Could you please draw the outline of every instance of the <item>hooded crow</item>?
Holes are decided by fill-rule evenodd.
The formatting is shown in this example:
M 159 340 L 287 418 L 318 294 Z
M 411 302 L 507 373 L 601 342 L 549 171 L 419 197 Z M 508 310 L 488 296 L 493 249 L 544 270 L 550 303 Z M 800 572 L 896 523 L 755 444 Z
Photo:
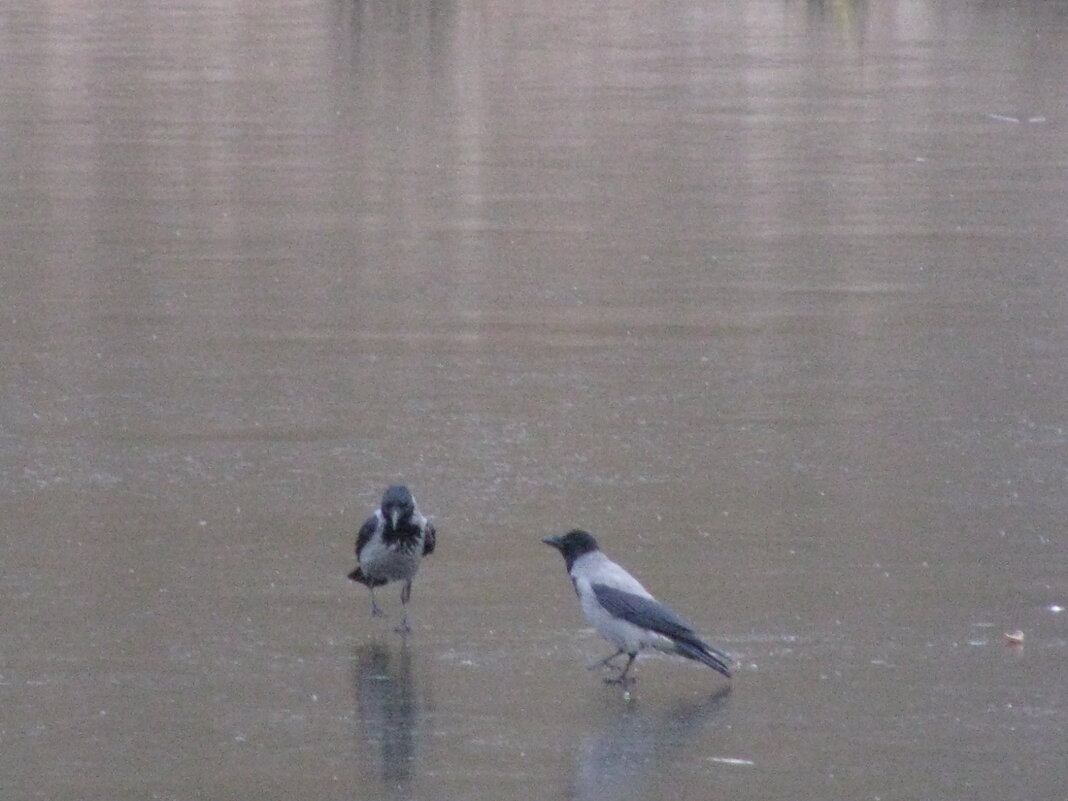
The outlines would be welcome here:
M 414 498 L 406 486 L 396 485 L 386 488 L 378 510 L 365 521 L 358 533 L 355 548 L 358 565 L 347 577 L 370 588 L 372 616 L 384 615 L 374 599 L 374 589 L 400 579 L 405 582 L 401 592 L 401 599 L 404 616 L 398 631 L 405 634 L 410 631 L 407 616 L 407 605 L 410 598 L 413 580 L 418 570 L 422 557 L 433 553 L 436 543 L 435 527 L 418 511 Z
M 640 650 L 648 647 L 682 656 L 701 662 L 730 679 L 730 655 L 709 646 L 696 634 L 692 625 L 656 599 L 628 572 L 601 552 L 593 536 L 583 530 L 573 530 L 565 535 L 547 537 L 541 541 L 561 551 L 585 616 L 599 634 L 617 649 L 612 655 L 593 664 L 589 668 L 604 666 L 620 670 L 610 662 L 625 653 L 629 658 L 617 678 L 605 680 L 609 683 L 626 684 L 628 673 Z

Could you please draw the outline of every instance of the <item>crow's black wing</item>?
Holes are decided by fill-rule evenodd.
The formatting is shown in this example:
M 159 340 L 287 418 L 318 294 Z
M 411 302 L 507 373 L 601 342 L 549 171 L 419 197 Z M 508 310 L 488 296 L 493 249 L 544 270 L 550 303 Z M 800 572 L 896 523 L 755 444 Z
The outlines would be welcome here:
M 640 627 L 654 631 L 671 639 L 678 653 L 704 663 L 729 678 L 731 657 L 727 654 L 704 643 L 694 631 L 693 626 L 665 605 L 655 600 L 624 591 L 602 584 L 593 584 L 592 588 L 599 603 L 612 615 Z
M 363 523 L 357 535 L 355 547 L 355 552 L 358 560 L 360 552 L 370 540 L 377 530 L 379 521 L 377 516 L 372 516 Z
M 709 645 L 694 633 L 693 627 L 658 600 L 629 593 L 606 584 L 593 584 L 593 590 L 598 602 L 613 616 L 640 627 L 662 634 L 673 642 L 677 653 L 706 664 L 712 669 L 731 679 L 731 655 Z
M 665 605 L 654 599 L 641 596 L 603 584 L 593 584 L 592 588 L 599 603 L 612 615 L 642 628 L 649 629 L 670 638 L 703 645 L 690 624 Z

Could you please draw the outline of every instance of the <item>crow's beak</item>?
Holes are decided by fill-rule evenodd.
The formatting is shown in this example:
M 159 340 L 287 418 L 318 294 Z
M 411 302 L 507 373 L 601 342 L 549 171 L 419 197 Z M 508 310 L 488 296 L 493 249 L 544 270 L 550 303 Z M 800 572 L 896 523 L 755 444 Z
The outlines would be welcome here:
M 393 529 L 396 529 L 399 515 L 399 511 L 396 509 L 392 509 L 390 516 L 391 524 Z
M 542 539 L 541 541 L 546 544 L 551 546 L 559 550 L 562 544 L 560 536 L 551 536 Z

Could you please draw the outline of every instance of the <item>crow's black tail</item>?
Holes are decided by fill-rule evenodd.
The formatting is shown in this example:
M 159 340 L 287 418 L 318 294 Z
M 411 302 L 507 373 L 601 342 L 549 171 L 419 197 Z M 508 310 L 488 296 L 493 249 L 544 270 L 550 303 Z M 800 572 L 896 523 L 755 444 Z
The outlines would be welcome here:
M 729 655 L 701 642 L 691 642 L 675 640 L 675 648 L 678 653 L 686 657 L 702 663 L 717 671 L 727 678 L 731 678 L 730 665 L 733 661 Z
M 362 571 L 360 567 L 357 567 L 346 576 L 351 580 L 372 588 L 385 585 L 387 581 L 383 579 L 377 579 L 366 576 Z

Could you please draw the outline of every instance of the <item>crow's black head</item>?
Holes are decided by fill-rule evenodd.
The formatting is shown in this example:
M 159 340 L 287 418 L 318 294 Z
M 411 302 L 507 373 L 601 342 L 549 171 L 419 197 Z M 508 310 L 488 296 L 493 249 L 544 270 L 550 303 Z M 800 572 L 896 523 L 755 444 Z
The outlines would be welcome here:
M 383 495 L 380 508 L 384 518 L 396 529 L 399 524 L 407 521 L 412 515 L 415 509 L 415 501 L 407 487 L 402 485 L 389 486 Z
M 575 529 L 565 535 L 545 537 L 542 541 L 560 551 L 566 562 L 569 571 L 575 560 L 585 554 L 599 550 L 598 544 L 594 537 L 586 531 Z

